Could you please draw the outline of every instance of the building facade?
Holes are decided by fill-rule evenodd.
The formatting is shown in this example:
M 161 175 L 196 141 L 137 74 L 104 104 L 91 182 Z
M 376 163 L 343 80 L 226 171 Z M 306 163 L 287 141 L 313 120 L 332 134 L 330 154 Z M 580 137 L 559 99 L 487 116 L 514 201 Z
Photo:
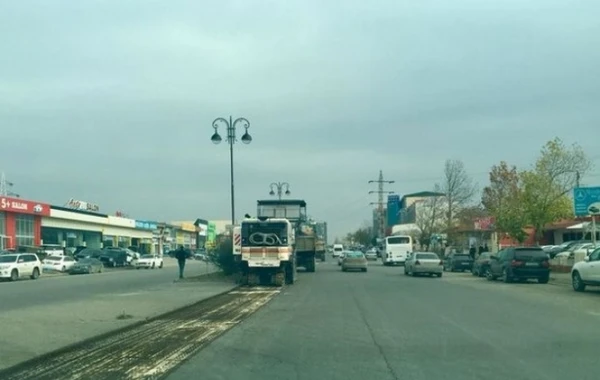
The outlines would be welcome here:
M 50 205 L 45 203 L 3 196 L 0 196 L 0 249 L 15 249 L 19 247 L 32 247 L 39 246 L 41 241 L 41 227 L 42 217 L 50 215 Z

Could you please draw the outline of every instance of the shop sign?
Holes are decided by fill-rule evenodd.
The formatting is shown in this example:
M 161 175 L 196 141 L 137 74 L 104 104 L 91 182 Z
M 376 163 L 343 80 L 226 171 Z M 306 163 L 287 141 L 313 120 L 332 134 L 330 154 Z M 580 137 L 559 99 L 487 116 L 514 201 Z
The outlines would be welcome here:
M 6 197 L 2 196 L 0 199 L 0 211 L 12 212 L 17 213 L 39 215 L 46 216 L 50 216 L 50 205 L 42 203 L 31 201 L 25 200 L 18 198 Z
M 72 198 L 67 202 L 66 207 L 77 210 L 86 211 L 97 212 L 100 210 L 98 205 L 87 202 L 76 200 Z
M 207 224 L 199 224 L 197 227 L 198 231 L 198 235 L 201 236 L 207 236 L 208 226 Z
M 157 224 L 156 222 L 146 221 L 136 220 L 135 223 L 135 227 L 138 229 L 152 230 L 156 230 L 157 228 Z

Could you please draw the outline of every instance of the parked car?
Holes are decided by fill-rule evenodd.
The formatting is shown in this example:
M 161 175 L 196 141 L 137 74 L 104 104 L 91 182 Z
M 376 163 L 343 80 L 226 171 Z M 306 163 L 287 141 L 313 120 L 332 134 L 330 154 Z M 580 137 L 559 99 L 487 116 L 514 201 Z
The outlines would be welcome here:
M 70 256 L 66 256 L 62 255 L 63 256 L 49 256 L 45 258 L 42 262 L 42 267 L 43 271 L 56 271 L 65 272 L 73 266 L 77 262 L 74 258 Z
M 101 261 L 96 258 L 83 258 L 78 261 L 70 268 L 68 272 L 70 275 L 79 274 L 83 274 L 102 273 L 104 265 Z
M 443 262 L 443 267 L 444 271 L 449 271 L 453 272 L 458 271 L 464 272 L 466 270 L 471 270 L 473 264 L 473 260 L 468 254 L 456 253 L 452 253 L 446 257 Z
M 15 254 L 6 254 L 0 256 L 0 278 L 15 281 L 23 277 L 29 277 L 32 279 L 38 279 L 42 271 L 42 264 L 37 255 L 32 253 L 17 253 Z
M 86 258 L 97 258 L 104 254 L 104 251 L 100 249 L 90 248 L 85 248 L 74 255 L 77 261 L 78 260 Z
M 583 261 L 574 264 L 571 270 L 572 285 L 574 290 L 580 292 L 585 291 L 586 286 L 600 286 L 600 248 L 595 248 L 589 255 L 585 257 Z
M 405 263 L 404 272 L 405 275 L 409 275 L 415 276 L 419 274 L 435 275 L 438 277 L 442 277 L 443 271 L 443 261 L 439 258 L 437 254 L 430 252 L 413 252 L 407 259 Z
M 364 254 L 360 251 L 348 251 L 344 253 L 341 265 L 341 270 L 345 272 L 349 270 L 360 270 L 363 272 L 367 272 L 368 263 L 366 258 Z
M 163 258 L 155 254 L 147 254 L 140 257 L 140 258 L 135 260 L 133 264 L 137 269 L 143 268 L 148 269 L 163 268 Z
M 490 256 L 490 260 L 486 275 L 487 279 L 491 281 L 501 277 L 503 281 L 509 283 L 515 281 L 525 281 L 529 279 L 537 279 L 539 283 L 548 283 L 550 271 L 549 260 L 548 254 L 544 250 L 539 247 L 511 247 L 499 251 L 497 256 Z
M 486 275 L 485 274 L 489 265 L 490 259 L 490 257 L 493 255 L 489 252 L 483 252 L 473 263 L 471 271 L 474 276 L 482 277 Z
M 104 250 L 103 254 L 97 258 L 107 267 L 123 267 L 129 264 L 130 260 L 128 255 L 125 250 L 111 249 L 107 249 L 109 250 Z

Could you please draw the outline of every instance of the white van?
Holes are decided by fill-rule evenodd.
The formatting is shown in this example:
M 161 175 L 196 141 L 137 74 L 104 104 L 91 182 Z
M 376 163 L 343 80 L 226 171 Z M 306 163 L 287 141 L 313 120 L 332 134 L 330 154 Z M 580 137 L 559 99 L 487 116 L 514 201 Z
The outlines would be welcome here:
M 341 256 L 344 249 L 342 244 L 334 244 L 333 247 L 333 257 L 339 257 Z
M 386 237 L 384 251 L 381 256 L 383 265 L 395 265 L 397 264 L 404 265 L 407 258 L 413 250 L 413 240 L 411 236 L 405 235 L 395 235 Z

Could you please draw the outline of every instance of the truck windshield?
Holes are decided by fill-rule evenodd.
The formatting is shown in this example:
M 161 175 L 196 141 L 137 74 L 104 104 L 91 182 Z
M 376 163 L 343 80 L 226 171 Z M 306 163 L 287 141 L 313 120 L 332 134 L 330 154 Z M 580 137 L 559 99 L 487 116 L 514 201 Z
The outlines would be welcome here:
M 284 246 L 288 244 L 287 237 L 287 224 L 282 222 L 242 222 L 241 239 L 242 246 Z

